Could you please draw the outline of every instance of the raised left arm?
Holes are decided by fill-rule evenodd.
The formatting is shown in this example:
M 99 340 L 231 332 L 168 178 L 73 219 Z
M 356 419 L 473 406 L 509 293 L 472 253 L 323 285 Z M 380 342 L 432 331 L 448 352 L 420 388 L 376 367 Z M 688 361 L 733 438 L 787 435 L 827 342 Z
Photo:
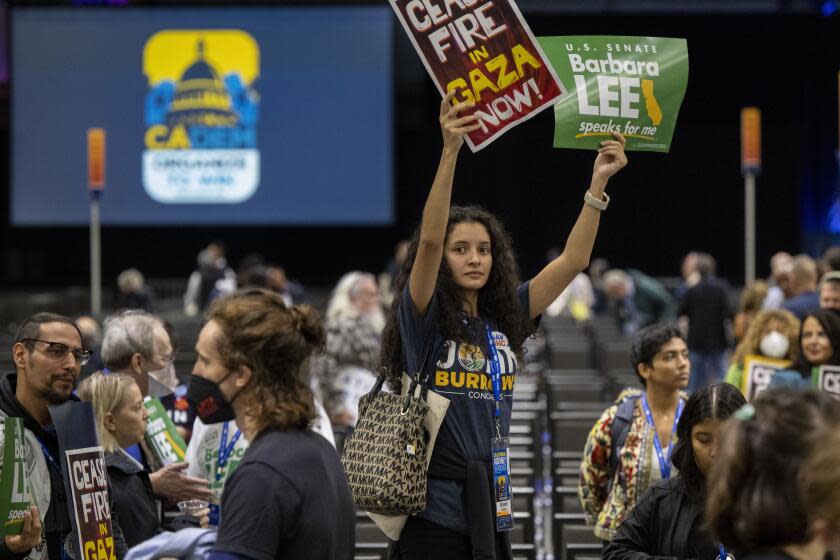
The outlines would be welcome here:
M 599 224 L 601 211 L 588 203 L 584 203 L 582 210 L 567 240 L 563 253 L 551 262 L 532 279 L 529 286 L 530 310 L 531 319 L 537 317 L 556 299 L 575 277 L 588 266 Z M 608 181 L 612 176 L 627 164 L 624 148 L 626 141 L 620 133 L 613 133 L 615 140 L 602 141 L 595 161 L 589 192 L 595 199 L 603 201 L 605 189 Z

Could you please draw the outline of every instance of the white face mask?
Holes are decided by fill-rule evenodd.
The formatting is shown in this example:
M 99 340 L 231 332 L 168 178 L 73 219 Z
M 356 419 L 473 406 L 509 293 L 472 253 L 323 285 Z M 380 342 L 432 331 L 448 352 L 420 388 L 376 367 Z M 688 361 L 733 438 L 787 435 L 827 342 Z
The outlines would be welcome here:
M 759 348 L 762 354 L 768 357 L 775 358 L 783 358 L 786 356 L 789 349 L 789 341 L 787 337 L 777 331 L 772 331 L 761 339 Z
M 148 374 L 158 382 L 171 389 L 173 389 L 179 385 L 179 381 L 176 374 L 174 363 L 170 362 L 163 368 L 157 370 L 149 371 Z

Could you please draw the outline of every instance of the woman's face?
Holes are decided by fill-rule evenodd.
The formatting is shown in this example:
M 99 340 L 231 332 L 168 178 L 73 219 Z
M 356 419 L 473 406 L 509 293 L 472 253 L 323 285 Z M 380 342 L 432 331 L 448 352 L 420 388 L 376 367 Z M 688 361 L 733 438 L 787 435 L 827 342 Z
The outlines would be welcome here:
M 753 349 L 753 353 L 762 355 L 777 359 L 784 358 L 790 356 L 791 349 L 798 341 L 792 340 L 786 331 L 786 325 L 776 317 L 768 320 L 759 334 L 759 338 L 755 342 L 756 346 Z
M 762 331 L 760 338 L 762 338 L 770 333 L 774 331 L 784 334 L 786 333 L 786 327 L 784 323 L 780 320 L 776 318 L 768 320 Z
M 373 312 L 380 307 L 380 297 L 376 282 L 373 278 L 365 276 L 359 279 L 354 287 L 351 300 L 359 312 L 364 314 Z
M 128 447 L 137 443 L 143 439 L 146 428 L 148 412 L 143 404 L 143 398 L 139 388 L 136 384 L 132 383 L 126 392 L 119 406 L 109 413 L 112 419 L 110 430 L 120 447 Z
M 718 438 L 722 424 L 721 420 L 709 418 L 698 423 L 693 426 L 691 432 L 691 443 L 695 462 L 702 473 L 705 476 L 711 468 L 716 454 L 716 442 Z
M 808 363 L 816 366 L 825 364 L 831 357 L 834 351 L 829 339 L 821 324 L 813 317 L 808 316 L 802 324 L 801 343 L 803 355 Z
M 444 252 L 447 263 L 452 273 L 455 283 L 461 288 L 467 290 L 479 290 L 487 283 L 493 262 L 491 250 L 491 240 L 488 232 L 484 225 L 478 222 L 461 222 L 455 225 L 447 237 Z

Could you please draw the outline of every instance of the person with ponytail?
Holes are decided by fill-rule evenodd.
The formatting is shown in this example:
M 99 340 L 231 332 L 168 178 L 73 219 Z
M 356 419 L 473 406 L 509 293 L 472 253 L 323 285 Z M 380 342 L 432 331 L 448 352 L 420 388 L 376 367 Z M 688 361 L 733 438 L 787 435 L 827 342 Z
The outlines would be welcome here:
M 781 388 L 764 391 L 750 404 L 739 410 L 724 428 L 718 456 L 707 478 L 706 519 L 710 531 L 722 550 L 740 560 L 824 560 L 827 550 L 836 549 L 840 532 L 840 454 L 837 435 L 840 424 L 840 401 L 825 393 Z
M 511 558 L 510 542 L 492 495 L 491 456 L 496 442 L 508 436 L 514 383 L 523 344 L 535 328 L 535 320 L 588 265 L 602 212 L 610 201 L 604 191 L 609 179 L 627 164 L 623 137 L 618 133 L 602 142 L 595 159 L 591 183 L 582 203 L 582 209 L 562 252 L 530 281 L 520 284 L 511 240 L 497 217 L 478 206 L 450 207 L 456 163 L 465 134 L 479 127 L 472 102 L 456 103 L 453 91 L 441 101 L 439 119 L 443 140 L 443 149 L 436 175 L 424 207 L 421 224 L 412 241 L 395 289 L 396 296 L 384 331 L 380 365 L 386 369 L 390 388 L 400 391 L 402 373 L 428 375 L 429 389 L 450 400 L 434 449 L 428 473 L 428 491 L 425 511 L 410 517 L 390 552 L 392 558 L 411 560 L 421 558 Z M 427 352 L 433 359 L 430 369 L 420 373 Z
M 256 560 L 353 558 L 355 512 L 349 487 L 336 451 L 324 438 L 308 428 L 316 415 L 316 407 L 303 367 L 309 356 L 324 347 L 325 332 L 317 313 L 307 305 L 287 307 L 280 295 L 260 288 L 235 293 L 213 302 L 196 344 L 197 358 L 188 391 L 188 398 L 203 422 L 209 424 L 234 420 L 249 444 L 241 461 L 224 486 L 218 537 L 209 560 L 251 559 Z
M 720 549 L 704 528 L 703 513 L 705 501 L 707 475 L 717 455 L 717 444 L 723 423 L 747 402 L 740 391 L 726 382 L 704 387 L 693 393 L 687 402 L 677 428 L 677 440 L 672 457 L 673 465 L 680 473 L 670 479 L 657 482 L 645 493 L 621 525 L 601 557 L 605 560 L 651 560 L 655 557 L 713 559 Z

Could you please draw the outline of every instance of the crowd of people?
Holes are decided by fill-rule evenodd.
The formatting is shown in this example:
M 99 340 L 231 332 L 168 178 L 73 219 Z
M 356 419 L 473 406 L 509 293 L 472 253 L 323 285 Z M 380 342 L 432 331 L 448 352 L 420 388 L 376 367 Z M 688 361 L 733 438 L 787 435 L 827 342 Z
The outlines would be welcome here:
M 115 556 L 186 528 L 213 534 L 209 560 L 353 557 L 355 508 L 339 453 L 359 420 L 359 399 L 373 387 L 381 370 L 392 392 L 404 392 L 402 372 L 423 376 L 428 389 L 449 400 L 428 466 L 428 491 L 425 510 L 409 518 L 389 552 L 393 559 L 512 558 L 509 534 L 500 528 L 489 460 L 510 431 L 515 379 L 522 369 L 523 346 L 546 315 L 568 315 L 581 322 L 599 314 L 611 316 L 617 330 L 632 338 L 629 361 L 639 380 L 602 413 L 582 450 L 579 495 L 584 512 L 608 559 L 660 557 L 693 558 L 763 557 L 822 560 L 828 551 L 840 552 L 840 401 L 815 385 L 821 367 L 840 364 L 840 252 L 829 250 L 819 265 L 808 256 L 774 255 L 771 279 L 746 286 L 736 309 L 732 288 L 717 275 L 713 256 L 693 251 L 682 260 L 682 283 L 673 292 L 638 270 L 613 269 L 603 261 L 590 262 L 600 220 L 609 203 L 606 186 L 628 162 L 619 133 L 601 143 L 577 221 L 563 245 L 535 277 L 520 282 L 511 240 L 498 217 L 477 206 L 452 206 L 453 179 L 464 135 L 478 126 L 469 103 L 453 103 L 451 93 L 440 104 L 443 150 L 414 238 L 398 245 L 393 265 L 379 278 L 362 270 L 346 273 L 333 290 L 324 318 L 306 303 L 303 287 L 260 256 L 246 257 L 234 273 L 219 242 L 202 249 L 183 301 L 185 315 L 204 315 L 189 380 L 175 374 L 177 340 L 173 326 L 154 313 L 154 299 L 138 270 L 119 275 L 120 310 L 106 318 L 99 333 L 91 318 L 72 319 L 40 312 L 21 322 L 11 349 L 15 370 L 0 380 L 0 418 L 23 418 L 31 500 L 20 533 L 0 539 L 0 560 L 73 558 L 72 524 L 60 458 L 63 450 L 49 408 L 70 401 L 90 401 L 107 471 Z M 187 447 L 183 462 L 166 462 L 147 442 L 148 400 L 158 398 Z M 746 362 L 757 355 L 780 363 L 766 389 L 749 395 L 745 389 Z M 201 503 L 173 515 L 178 504 Z M 422 371 L 430 352 L 433 371 Z

